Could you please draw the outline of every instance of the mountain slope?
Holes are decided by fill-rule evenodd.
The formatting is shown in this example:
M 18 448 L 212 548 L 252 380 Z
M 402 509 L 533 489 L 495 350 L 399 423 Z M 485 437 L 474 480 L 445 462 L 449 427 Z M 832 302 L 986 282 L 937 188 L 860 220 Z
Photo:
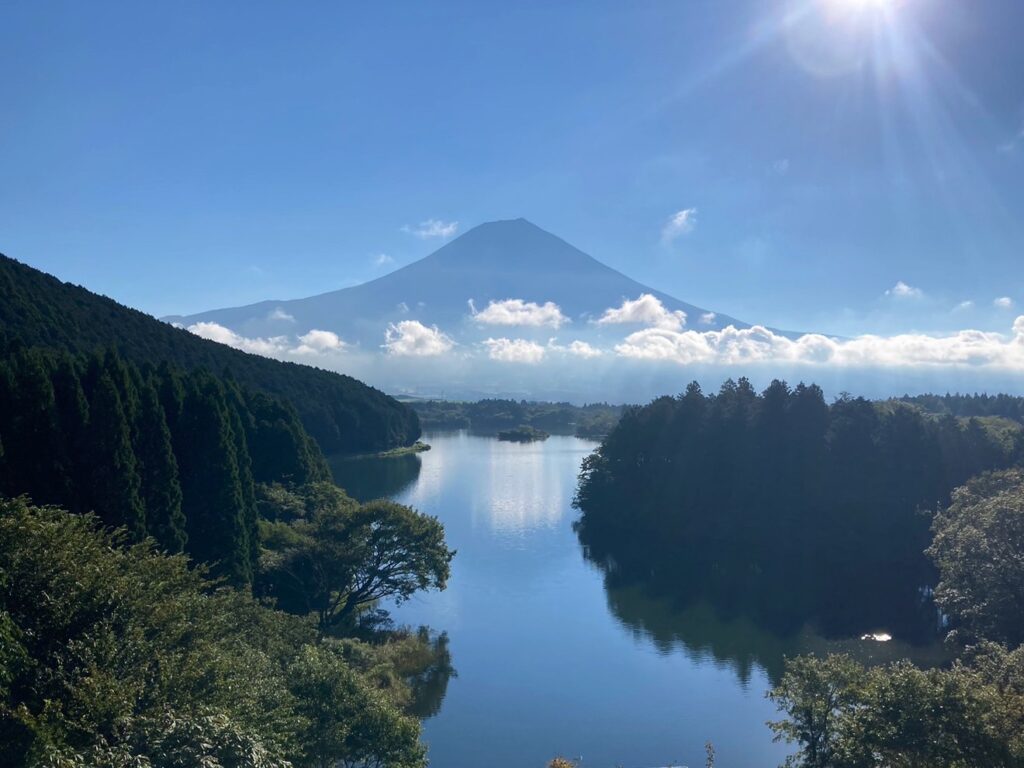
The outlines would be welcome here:
M 707 311 L 642 284 L 605 265 L 570 244 L 523 219 L 492 222 L 477 226 L 424 258 L 368 283 L 301 299 L 263 302 L 246 306 L 165 318 L 185 325 L 212 321 L 251 338 L 304 332 L 314 328 L 334 331 L 347 341 L 375 350 L 382 342 L 387 324 L 410 319 L 437 326 L 457 338 L 468 340 L 493 333 L 474 322 L 468 303 L 471 299 L 479 310 L 492 301 L 516 299 L 542 304 L 551 300 L 570 318 L 573 335 L 594 331 L 592 322 L 606 310 L 645 293 L 655 295 L 670 312 L 685 311 L 692 326 L 711 331 L 731 324 L 744 329 L 748 324 L 718 313 L 711 319 Z
M 215 373 L 227 371 L 242 385 L 288 399 L 299 413 L 308 432 L 317 440 L 324 452 L 380 450 L 412 443 L 421 434 L 415 412 L 387 395 L 348 376 L 306 366 L 259 357 L 208 341 L 78 286 L 71 285 L 0 254 L 0 350 L 11 343 L 61 349 L 77 353 L 91 352 L 98 347 L 116 346 L 124 357 L 138 364 L 158 364 L 164 360 L 188 370 L 206 368 Z

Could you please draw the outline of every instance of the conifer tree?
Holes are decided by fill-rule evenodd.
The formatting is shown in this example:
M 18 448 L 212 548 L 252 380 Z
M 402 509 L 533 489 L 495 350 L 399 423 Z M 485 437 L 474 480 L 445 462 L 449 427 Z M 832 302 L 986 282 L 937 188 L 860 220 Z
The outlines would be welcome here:
M 53 386 L 48 367 L 41 352 L 28 351 L 19 355 L 15 363 L 15 382 L 12 407 L 13 421 L 9 445 L 17 445 L 19 449 L 11 454 L 10 474 L 19 483 L 20 491 L 40 503 L 66 504 L 71 498 L 72 479 L 60 426 Z
M 213 572 L 236 583 L 250 583 L 252 575 L 246 517 L 246 503 L 240 476 L 235 436 L 222 387 L 207 372 L 189 377 L 179 428 L 182 490 L 188 537 L 187 551 L 198 561 L 214 564 Z
M 178 473 L 178 466 L 173 449 L 171 435 L 154 381 L 151 377 L 142 382 L 136 432 L 137 436 L 136 455 L 139 462 L 148 531 L 165 551 L 175 553 L 183 551 L 186 541 L 186 523 L 182 508 L 182 494 Z
M 87 502 L 85 490 L 87 486 L 88 470 L 85 460 L 87 454 L 85 442 L 88 423 L 88 403 L 81 382 L 79 369 L 74 359 L 64 353 L 58 359 L 52 375 L 52 380 L 59 425 L 71 482 L 67 504 L 71 512 L 86 512 Z
M 146 535 L 145 509 L 140 494 L 140 480 L 130 436 L 130 428 L 116 386 L 108 373 L 104 372 L 98 378 L 90 403 L 90 418 L 87 433 L 87 446 L 90 463 L 90 497 L 94 510 L 109 525 L 126 527 L 134 538 L 140 539 Z

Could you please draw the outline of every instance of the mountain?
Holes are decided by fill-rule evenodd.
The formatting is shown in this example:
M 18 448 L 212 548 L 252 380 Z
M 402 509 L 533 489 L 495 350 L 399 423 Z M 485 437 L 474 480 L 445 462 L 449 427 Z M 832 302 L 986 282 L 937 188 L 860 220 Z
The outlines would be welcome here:
M 267 338 L 283 334 L 300 334 L 312 329 L 331 330 L 347 342 L 378 351 L 389 324 L 411 319 L 438 328 L 459 341 L 474 341 L 488 336 L 505 335 L 499 327 L 482 325 L 473 315 L 469 302 L 478 310 L 484 310 L 490 302 L 514 299 L 541 304 L 552 301 L 570 321 L 562 330 L 576 338 L 592 335 L 599 329 L 592 323 L 607 310 L 647 293 L 657 298 L 669 312 L 685 311 L 689 326 L 711 331 L 731 324 L 739 328 L 750 327 L 748 323 L 689 304 L 636 281 L 602 263 L 558 237 L 522 219 L 489 222 L 473 228 L 426 257 L 370 282 L 302 299 L 265 301 L 245 306 L 164 318 L 186 326 L 201 322 L 220 324 L 245 337 Z M 551 327 L 515 328 L 515 336 L 551 337 Z
M 60 280 L 0 254 L 0 351 L 19 345 L 60 349 L 83 355 L 103 347 L 116 347 L 124 358 L 140 365 L 167 362 L 187 370 L 206 369 L 216 374 L 229 373 L 239 384 L 283 398 L 297 410 L 307 431 L 316 439 L 325 453 L 381 450 L 413 443 L 420 435 L 418 419 L 409 407 L 353 378 L 317 368 L 248 354 L 204 339 L 82 288 Z

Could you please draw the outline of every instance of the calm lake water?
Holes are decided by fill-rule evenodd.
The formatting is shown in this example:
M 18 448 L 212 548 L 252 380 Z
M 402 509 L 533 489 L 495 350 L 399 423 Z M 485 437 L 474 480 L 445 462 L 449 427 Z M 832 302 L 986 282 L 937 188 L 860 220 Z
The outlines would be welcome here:
M 423 723 L 432 765 L 441 768 L 539 768 L 556 754 L 582 760 L 582 767 L 704 766 L 704 742 L 714 741 L 720 767 L 759 768 L 778 765 L 788 752 L 786 746 L 773 743 L 765 721 L 777 715 L 763 695 L 780 671 L 784 655 L 842 650 L 875 662 L 908 655 L 923 663 L 940 660 L 937 648 L 912 648 L 898 641 L 826 640 L 807 630 L 781 638 L 741 617 L 722 618 L 722 612 L 701 603 L 683 608 L 634 588 L 606 590 L 603 573 L 586 559 L 571 526 L 577 514 L 570 506 L 581 461 L 597 444 L 565 435 L 525 446 L 460 432 L 425 435 L 431 451 L 399 458 L 334 461 L 336 481 L 359 499 L 388 496 L 442 519 L 450 546 L 457 550 L 447 591 L 416 597 L 393 611 L 397 621 L 447 632 L 457 677 L 451 679 L 439 713 Z

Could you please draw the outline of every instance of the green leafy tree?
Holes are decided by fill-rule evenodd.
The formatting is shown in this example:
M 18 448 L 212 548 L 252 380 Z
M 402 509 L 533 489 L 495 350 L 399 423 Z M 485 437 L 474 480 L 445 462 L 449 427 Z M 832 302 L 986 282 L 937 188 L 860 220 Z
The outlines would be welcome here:
M 935 599 L 940 608 L 950 615 L 962 640 L 973 642 L 983 638 L 1016 646 L 1024 642 L 1024 473 L 1019 468 L 984 474 L 971 480 L 953 493 L 951 504 L 936 515 L 933 526 L 934 539 L 928 551 L 939 571 L 939 582 L 935 592 Z
M 267 560 L 266 589 L 280 599 L 283 607 L 301 613 L 314 613 L 323 631 L 351 624 L 361 611 L 384 599 L 403 601 L 417 591 L 444 588 L 449 574 L 449 563 L 454 554 L 445 544 L 443 526 L 436 518 L 418 513 L 409 507 L 388 501 L 377 501 L 359 505 L 329 484 L 315 484 L 304 491 L 310 499 L 308 515 L 281 529 L 269 543 L 276 542 L 277 548 Z
M 421 768 L 426 764 L 416 721 L 402 715 L 385 690 L 345 661 L 345 647 L 333 640 L 321 645 L 312 622 L 261 606 L 245 593 L 213 586 L 182 557 L 157 554 L 148 543 L 127 546 L 124 533 L 105 530 L 89 515 L 72 515 L 55 508 L 34 508 L 22 500 L 0 501 L 0 739 L 4 746 L 3 764 L 79 768 L 180 768 L 202 766 L 229 768 L 310 768 L 333 765 Z

